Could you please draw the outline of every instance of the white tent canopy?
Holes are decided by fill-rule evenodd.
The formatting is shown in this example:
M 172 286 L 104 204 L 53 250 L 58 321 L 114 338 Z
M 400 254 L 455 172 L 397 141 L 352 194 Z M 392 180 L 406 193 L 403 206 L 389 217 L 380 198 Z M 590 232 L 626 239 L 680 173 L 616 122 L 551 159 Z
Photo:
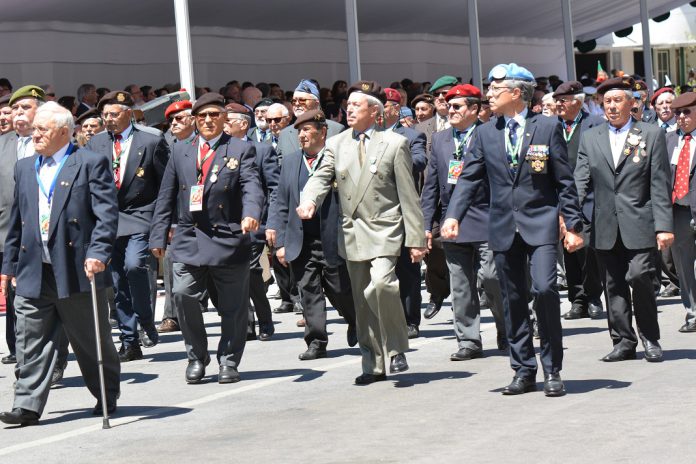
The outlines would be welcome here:
M 114 88 L 130 83 L 159 85 L 179 80 L 173 0 L 119 0 L 111 2 L 80 0 L 3 0 L 0 18 L 0 42 L 4 45 L 0 60 L 0 75 L 7 77 L 16 85 L 23 83 L 53 83 L 59 94 L 73 93 L 78 83 L 89 82 Z M 348 79 L 348 61 L 344 0 L 189 0 L 192 49 L 196 83 L 216 88 L 231 79 L 276 82 L 289 89 L 299 78 L 312 76 L 328 87 L 336 79 Z M 416 80 L 433 80 L 446 72 L 468 79 L 471 75 L 467 6 L 466 2 L 450 0 L 415 1 L 356 0 L 362 76 L 386 83 L 406 77 Z M 480 0 L 478 4 L 481 59 L 484 73 L 498 62 L 517 61 L 539 75 L 557 74 L 566 77 L 561 0 Z M 639 0 L 576 0 L 571 2 L 573 32 L 579 40 L 591 39 L 640 22 Z M 682 0 L 647 0 L 649 15 L 654 17 L 686 3 Z

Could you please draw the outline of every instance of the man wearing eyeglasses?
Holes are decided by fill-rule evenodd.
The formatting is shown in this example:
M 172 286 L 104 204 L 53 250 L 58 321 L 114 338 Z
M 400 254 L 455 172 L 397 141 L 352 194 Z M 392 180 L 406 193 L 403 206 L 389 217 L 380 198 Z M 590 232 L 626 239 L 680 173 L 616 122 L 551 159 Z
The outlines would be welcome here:
M 249 126 L 251 127 L 248 132 L 247 135 L 250 140 L 254 142 L 271 144 L 271 133 L 266 116 L 268 108 L 274 103 L 272 99 L 268 98 L 263 98 L 255 105 L 253 110 L 255 127 Z
M 143 355 L 140 346 L 151 347 L 158 343 L 159 338 L 154 322 L 154 309 L 152 305 L 150 271 L 152 260 L 148 245 L 149 233 L 161 180 L 169 157 L 169 149 L 163 136 L 143 131 L 132 123 L 134 102 L 130 94 L 124 91 L 115 91 L 107 93 L 97 104 L 107 130 L 92 137 L 86 147 L 90 150 L 102 154 L 111 160 L 119 207 L 118 233 L 110 265 L 115 289 L 116 314 L 122 343 L 119 352 L 121 363 L 141 359 Z M 138 324 L 143 329 L 139 333 Z
M 558 120 L 532 113 L 529 108 L 535 89 L 534 77 L 528 70 L 514 63 L 497 65 L 488 74 L 490 85 L 487 93 L 492 111 L 501 114 L 495 121 L 479 126 L 471 152 L 471 159 L 464 166 L 450 201 L 441 231 L 443 238 L 454 239 L 459 233 L 459 225 L 473 204 L 479 188 L 488 183 L 491 190 L 489 221 L 489 245 L 493 252 L 503 297 L 511 366 L 515 373 L 512 382 L 501 391 L 505 395 L 517 395 L 536 390 L 537 361 L 535 356 L 532 325 L 529 314 L 528 273 L 531 277 L 541 341 L 541 362 L 544 373 L 544 391 L 547 396 L 560 396 L 566 393 L 560 375 L 563 357 L 562 332 L 560 317 L 560 299 L 556 283 L 557 246 L 559 238 L 559 210 L 567 228 L 564 244 L 570 253 L 583 246 L 582 230 L 583 225 L 573 176 L 567 161 L 566 147 Z
M 221 333 L 217 351 L 219 370 L 218 382 L 222 384 L 238 382 L 240 378 L 238 370 L 246 342 L 249 298 L 249 264 L 251 256 L 250 234 L 258 229 L 263 209 L 264 197 L 258 170 L 255 164 L 255 147 L 223 132 L 227 116 L 222 95 L 215 93 L 205 93 L 192 107 L 199 135 L 192 144 L 182 144 L 175 146 L 164 176 L 156 206 L 150 238 L 150 248 L 156 257 L 162 256 L 167 248 L 167 237 L 172 223 L 177 226 L 171 245 L 174 272 L 173 297 L 178 310 L 188 361 L 185 377 L 187 383 L 198 383 L 204 378 L 206 367 L 210 362 L 206 329 L 200 309 L 200 299 L 211 281 L 217 294 L 217 309 L 221 319 Z M 179 205 L 178 211 L 174 215 L 175 205 Z
M 432 101 L 435 108 L 435 117 L 426 120 L 416 125 L 415 129 L 425 134 L 427 141 L 427 153 L 430 154 L 432 137 L 433 133 L 449 128 L 448 113 L 448 107 L 445 98 L 448 91 L 454 86 L 458 84 L 458 80 L 455 76 L 445 75 L 436 80 L 429 89 L 429 93 L 435 98 Z

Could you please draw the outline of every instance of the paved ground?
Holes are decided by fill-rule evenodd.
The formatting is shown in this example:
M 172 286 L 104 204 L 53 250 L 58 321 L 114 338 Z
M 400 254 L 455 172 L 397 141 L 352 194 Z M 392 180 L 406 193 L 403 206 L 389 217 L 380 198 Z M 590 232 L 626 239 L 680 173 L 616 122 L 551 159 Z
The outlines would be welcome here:
M 90 414 L 95 402 L 84 387 L 76 363 L 70 362 L 63 385 L 52 390 L 40 427 L 0 429 L 0 463 L 102 463 L 144 461 L 167 462 L 289 462 L 365 463 L 376 462 L 500 462 L 504 461 L 569 462 L 693 462 L 693 427 L 696 420 L 696 334 L 678 334 L 684 314 L 677 298 L 660 300 L 660 319 L 666 362 L 651 365 L 642 359 L 609 365 L 597 360 L 611 349 L 605 320 L 564 321 L 565 368 L 562 373 L 569 394 L 561 398 L 547 398 L 540 392 L 505 398 L 498 392 L 512 377 L 507 358 L 495 349 L 495 329 L 489 312 L 485 310 L 482 328 L 486 358 L 465 362 L 451 362 L 448 355 L 455 350 L 448 305 L 432 321 L 424 321 L 420 338 L 411 342 L 410 371 L 390 377 L 389 381 L 365 387 L 353 386 L 353 380 L 360 372 L 359 351 L 346 347 L 346 326 L 334 311 L 330 311 L 330 358 L 302 362 L 296 357 L 305 347 L 294 314 L 276 315 L 276 334 L 270 342 L 248 342 L 241 369 L 243 382 L 223 386 L 216 382 L 217 366 L 210 365 L 206 384 L 188 385 L 184 382 L 185 359 L 180 333 L 164 335 L 159 345 L 145 351 L 145 360 L 123 364 L 122 396 L 110 430 L 101 430 L 101 419 Z M 13 375 L 11 366 L 0 366 L 0 410 L 11 408 Z M 208 312 L 205 316 L 213 348 L 219 331 L 217 315 Z M 0 318 L 0 333 L 4 333 L 4 317 Z

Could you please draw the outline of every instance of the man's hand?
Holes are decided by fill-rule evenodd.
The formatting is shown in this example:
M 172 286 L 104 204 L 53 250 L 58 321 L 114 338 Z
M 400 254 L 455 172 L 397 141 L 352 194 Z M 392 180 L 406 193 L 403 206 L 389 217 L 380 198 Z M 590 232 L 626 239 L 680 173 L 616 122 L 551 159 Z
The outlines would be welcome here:
M 451 218 L 447 218 L 441 226 L 440 232 L 442 238 L 447 239 L 454 239 L 458 236 L 459 232 L 459 224 L 457 220 Z
M 242 233 L 244 234 L 257 231 L 259 227 L 259 224 L 257 220 L 253 218 L 250 217 L 246 217 L 242 220 L 241 225 Z
M 151 251 L 154 257 L 160 259 L 158 258 L 162 258 L 165 254 L 165 250 L 162 248 L 152 248 Z
M 572 253 L 583 247 L 584 241 L 582 235 L 571 231 L 566 231 L 565 235 L 564 244 L 564 248 L 570 253 Z
M 279 263 L 284 267 L 288 267 L 288 263 L 285 259 L 285 247 L 281 247 L 276 250 L 276 257 Z
M 171 244 L 176 228 L 170 228 L 168 232 L 167 243 L 170 244 Z
M 427 248 L 428 250 L 432 250 L 432 235 L 431 231 L 426 231 L 425 234 L 427 242 Z
M 303 201 L 296 209 L 296 211 L 301 220 L 307 220 L 311 219 L 314 215 L 316 210 L 316 206 L 313 202 L 309 201 Z
M 413 248 L 409 248 L 409 251 L 412 263 L 416 263 L 421 262 L 427 253 L 427 248 L 425 247 L 411 247 Z
M 8 275 L 4 274 L 0 275 L 0 291 L 5 298 L 9 297 L 8 296 L 8 285 L 10 285 L 10 281 L 13 280 L 13 277 Z
M 559 216 L 559 240 L 562 240 L 565 235 L 566 235 L 567 231 L 564 220 L 562 216 Z
M 91 280 L 94 278 L 94 274 L 102 272 L 105 270 L 105 264 L 99 260 L 91 258 L 86 258 L 84 265 L 85 273 L 89 280 Z
M 274 248 L 276 243 L 276 231 L 272 229 L 266 229 L 265 234 L 266 241 L 269 247 Z
M 674 240 L 674 234 L 667 232 L 661 232 L 656 235 L 657 246 L 660 251 L 664 250 L 671 246 Z

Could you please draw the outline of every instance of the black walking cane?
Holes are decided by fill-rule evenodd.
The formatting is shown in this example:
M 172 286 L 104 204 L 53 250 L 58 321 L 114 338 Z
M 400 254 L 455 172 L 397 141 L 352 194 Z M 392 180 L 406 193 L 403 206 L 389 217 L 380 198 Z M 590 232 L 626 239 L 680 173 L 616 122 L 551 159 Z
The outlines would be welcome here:
M 106 400 L 106 392 L 103 366 L 103 362 L 101 342 L 101 336 L 99 328 L 99 323 L 96 286 L 94 274 L 90 280 L 91 288 L 93 312 L 95 325 L 95 331 L 97 350 L 97 354 L 99 377 L 100 383 L 101 401 L 103 416 L 103 429 L 110 429 L 110 426 L 108 414 L 108 408 Z

